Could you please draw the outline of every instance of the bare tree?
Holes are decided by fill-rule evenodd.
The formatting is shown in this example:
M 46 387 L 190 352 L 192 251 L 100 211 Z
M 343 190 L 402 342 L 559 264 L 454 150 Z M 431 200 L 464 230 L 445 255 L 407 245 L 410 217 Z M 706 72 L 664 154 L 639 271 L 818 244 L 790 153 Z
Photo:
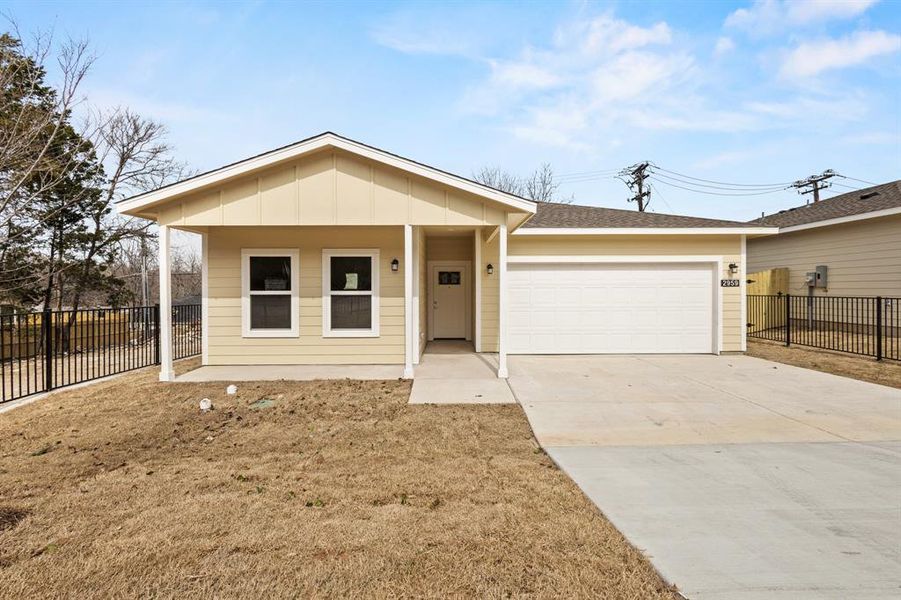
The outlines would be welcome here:
M 558 196 L 559 182 L 555 181 L 553 169 L 550 164 L 544 163 L 527 177 L 523 178 L 510 173 L 496 166 L 482 168 L 473 174 L 473 179 L 489 187 L 538 202 L 555 203 L 569 203 L 573 202 L 573 197 L 562 197 Z

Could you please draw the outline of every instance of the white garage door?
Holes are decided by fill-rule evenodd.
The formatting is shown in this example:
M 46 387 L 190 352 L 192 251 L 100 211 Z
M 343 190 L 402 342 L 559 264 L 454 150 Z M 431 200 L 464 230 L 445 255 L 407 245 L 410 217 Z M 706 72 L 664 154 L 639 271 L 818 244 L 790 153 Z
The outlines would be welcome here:
M 714 351 L 713 337 L 714 307 L 713 269 L 711 264 L 514 264 L 509 264 L 509 321 L 508 330 L 509 352 L 522 354 L 589 353 L 709 353 Z

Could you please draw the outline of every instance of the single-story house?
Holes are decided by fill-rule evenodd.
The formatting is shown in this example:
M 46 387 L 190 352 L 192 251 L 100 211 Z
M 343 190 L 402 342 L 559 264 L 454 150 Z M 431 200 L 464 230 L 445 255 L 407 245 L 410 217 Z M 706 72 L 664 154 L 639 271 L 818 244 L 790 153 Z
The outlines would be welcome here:
M 745 350 L 745 258 L 747 238 L 774 233 L 776 229 L 746 223 L 572 205 L 536 203 L 332 133 L 325 133 L 119 202 L 120 213 L 155 220 L 159 226 L 160 300 L 162 307 L 161 380 L 173 379 L 170 328 L 170 235 L 173 228 L 202 235 L 203 364 L 211 365 L 322 364 L 402 364 L 404 376 L 411 378 L 428 341 L 435 339 L 471 340 L 473 352 L 497 353 L 497 376 L 507 377 L 507 354 L 606 353 L 735 353 Z
M 803 295 L 811 293 L 815 296 L 870 296 L 901 297 L 901 180 L 842 194 L 822 201 L 764 216 L 748 223 L 755 226 L 779 227 L 778 235 L 749 239 L 747 260 L 749 273 L 778 268 L 789 268 L 789 293 Z M 820 280 L 807 282 L 808 273 L 815 273 L 820 266 Z

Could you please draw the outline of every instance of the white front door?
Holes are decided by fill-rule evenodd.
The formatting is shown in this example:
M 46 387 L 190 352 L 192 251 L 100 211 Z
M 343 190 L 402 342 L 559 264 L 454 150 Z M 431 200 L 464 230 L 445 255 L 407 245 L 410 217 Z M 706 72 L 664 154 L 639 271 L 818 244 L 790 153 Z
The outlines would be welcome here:
M 469 328 L 469 264 L 461 262 L 430 263 L 430 298 L 431 306 L 429 339 L 470 339 Z
M 594 353 L 714 353 L 715 294 L 714 271 L 709 263 L 672 264 L 561 264 L 509 264 L 509 352 L 523 354 Z

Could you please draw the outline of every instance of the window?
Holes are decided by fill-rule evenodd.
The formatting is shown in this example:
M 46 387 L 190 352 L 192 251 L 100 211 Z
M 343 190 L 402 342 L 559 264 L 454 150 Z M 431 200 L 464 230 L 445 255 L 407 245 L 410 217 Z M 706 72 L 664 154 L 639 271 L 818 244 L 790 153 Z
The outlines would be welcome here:
M 378 337 L 379 331 L 379 250 L 323 250 L 323 337 Z
M 242 336 L 247 337 L 298 337 L 299 277 L 298 271 L 299 254 L 297 250 L 257 249 L 242 251 Z

